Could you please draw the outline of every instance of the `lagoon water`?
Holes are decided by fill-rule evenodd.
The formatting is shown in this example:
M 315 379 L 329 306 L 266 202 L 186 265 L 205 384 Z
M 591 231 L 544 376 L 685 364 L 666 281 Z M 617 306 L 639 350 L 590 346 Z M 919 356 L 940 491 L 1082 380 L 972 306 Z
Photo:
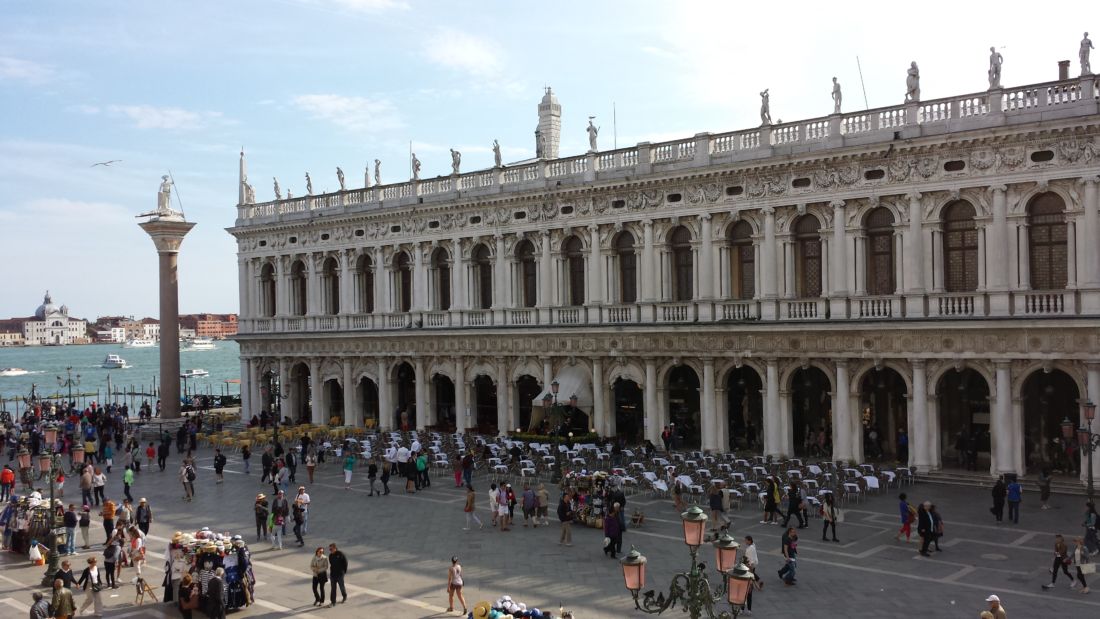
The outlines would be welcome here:
M 33 384 L 39 397 L 49 397 L 56 393 L 66 398 L 69 387 L 57 383 L 66 380 L 66 368 L 71 366 L 73 379 L 80 374 L 80 383 L 72 388 L 75 400 L 82 401 L 76 394 L 84 394 L 87 401 L 95 400 L 97 390 L 101 395 L 99 401 L 105 403 L 109 376 L 112 391 L 133 391 L 151 393 L 154 383 L 159 383 L 159 346 L 147 348 L 125 348 L 120 344 L 92 344 L 67 346 L 0 348 L 0 368 L 22 368 L 30 373 L 20 376 L 0 376 L 0 396 L 6 400 L 29 396 Z M 181 347 L 180 371 L 200 368 L 210 372 L 208 376 L 187 380 L 186 393 L 208 393 L 216 395 L 224 393 L 239 394 L 239 383 L 225 383 L 240 378 L 239 345 L 230 340 L 215 341 L 215 350 L 191 351 Z M 123 369 L 105 369 L 100 366 L 108 354 L 119 354 L 131 367 Z

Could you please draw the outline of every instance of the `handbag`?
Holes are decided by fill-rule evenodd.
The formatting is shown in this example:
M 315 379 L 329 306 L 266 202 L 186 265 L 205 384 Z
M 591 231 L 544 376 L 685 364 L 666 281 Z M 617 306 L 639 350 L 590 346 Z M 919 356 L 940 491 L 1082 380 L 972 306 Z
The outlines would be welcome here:
M 323 584 L 327 583 L 328 579 L 327 572 L 325 571 L 320 571 L 316 576 L 319 583 Z

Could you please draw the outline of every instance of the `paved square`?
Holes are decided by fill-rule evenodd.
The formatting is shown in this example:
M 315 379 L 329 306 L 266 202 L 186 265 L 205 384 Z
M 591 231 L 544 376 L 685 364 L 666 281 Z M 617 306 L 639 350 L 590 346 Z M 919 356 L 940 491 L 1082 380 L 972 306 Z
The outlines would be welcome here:
M 530 605 L 556 611 L 560 603 L 583 618 L 640 616 L 623 585 L 620 565 L 601 554 L 602 532 L 575 527 L 573 547 L 558 546 L 556 521 L 548 528 L 526 529 L 520 523 L 510 531 L 463 531 L 463 495 L 449 475 L 436 478 L 430 490 L 407 496 L 396 483 L 390 496 L 368 497 L 365 469 L 357 470 L 351 491 L 344 490 L 339 465 L 330 461 L 318 467 L 314 484 L 307 484 L 312 500 L 306 547 L 299 550 L 291 540 L 280 552 L 256 540 L 251 506 L 256 492 L 270 493 L 270 485 L 259 485 L 259 474 L 244 475 L 240 459 L 231 457 L 224 485 L 214 484 L 211 448 L 200 448 L 196 501 L 184 504 L 176 473 L 180 456 L 173 454 L 165 473 L 145 468 L 137 477 L 132 493 L 148 498 L 154 511 L 149 581 L 160 583 L 163 548 L 174 531 L 208 527 L 242 533 L 251 545 L 257 580 L 257 604 L 234 615 L 240 617 L 383 617 L 402 618 L 447 616 L 445 584 L 449 556 L 458 554 L 464 566 L 468 604 L 507 594 Z M 1094 618 L 1100 615 L 1100 592 L 1086 596 L 1070 590 L 1063 576 L 1054 590 L 1044 591 L 1056 531 L 1070 538 L 1080 533 L 1082 497 L 1055 496 L 1051 511 L 1039 511 L 1036 497 L 1025 495 L 1020 526 L 994 524 L 988 513 L 988 490 L 921 484 L 905 489 L 913 500 L 933 500 L 945 518 L 943 551 L 928 559 L 918 557 L 915 545 L 894 542 L 896 489 L 847 507 L 845 521 L 839 525 L 840 544 L 819 541 L 820 520 L 815 517 L 802 533 L 798 586 L 784 588 L 778 577 L 780 527 L 758 524 L 761 514 L 754 504 L 735 511 L 731 531 L 739 538 L 751 533 L 758 543 L 765 589 L 754 596 L 754 616 L 877 617 L 976 617 L 989 593 L 998 593 L 1012 617 Z M 648 516 L 645 526 L 626 532 L 623 547 L 636 546 L 649 558 L 647 588 L 665 588 L 673 572 L 687 567 L 688 554 L 680 538 L 680 523 L 670 501 L 639 495 L 628 497 L 628 511 L 640 506 Z M 348 602 L 334 610 L 312 608 L 309 572 L 310 550 L 335 541 L 349 556 Z M 31 594 L 43 571 L 9 552 L 0 556 L 0 617 L 25 617 Z M 177 617 L 179 612 L 162 604 L 134 608 L 132 587 L 123 587 L 106 597 L 110 617 Z M 475 477 L 480 515 L 486 521 L 488 478 Z M 108 496 L 121 497 L 121 473 L 116 469 L 108 486 Z M 706 545 L 699 554 L 706 563 L 713 563 L 713 551 Z M 102 540 L 102 529 L 93 521 L 93 541 Z M 126 568 L 121 582 L 132 579 L 134 570 Z M 298 482 L 307 480 L 303 466 L 299 468 Z M 73 564 L 83 564 L 83 552 Z

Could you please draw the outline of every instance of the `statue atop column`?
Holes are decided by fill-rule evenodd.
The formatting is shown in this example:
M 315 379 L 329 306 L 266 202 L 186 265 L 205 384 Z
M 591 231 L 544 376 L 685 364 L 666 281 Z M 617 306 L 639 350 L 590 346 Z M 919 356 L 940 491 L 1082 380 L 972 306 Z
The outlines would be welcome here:
M 832 91 L 832 97 L 834 105 L 834 114 L 841 114 L 842 95 L 841 86 L 835 76 L 832 79 L 833 84 Z
M 341 168 L 337 165 L 336 172 L 338 181 L 341 192 L 346 190 L 345 181 L 345 177 L 344 173 Z
M 307 171 L 305 174 L 306 185 L 306 189 L 307 195 L 313 195 L 313 188 L 311 179 L 310 175 Z
M 1090 52 L 1094 47 L 1088 36 L 1089 32 L 1085 32 L 1079 48 L 1079 57 L 1081 69 L 1081 76 L 1092 75 L 1090 64 Z
M 374 159 L 374 173 L 375 177 L 374 182 L 376 186 L 381 184 L 380 167 L 381 163 L 379 159 Z
M 416 153 L 411 153 L 410 156 L 411 160 L 412 176 L 411 180 L 415 181 L 419 181 L 419 175 L 421 168 L 421 163 L 415 154 Z
M 167 215 L 173 213 L 171 206 L 171 189 L 174 184 L 168 175 L 163 175 L 161 184 L 158 192 L 157 209 L 156 213 Z
M 772 121 L 770 113 L 770 98 L 769 89 L 766 89 L 760 93 L 761 100 L 760 115 L 762 125 L 771 125 Z
M 496 168 L 502 167 L 502 159 L 500 147 L 498 140 L 494 139 L 493 145 L 494 163 Z
M 590 147 L 588 152 L 593 153 L 598 151 L 597 143 L 597 139 L 599 131 L 599 127 L 595 126 L 593 121 L 594 121 L 595 116 L 589 116 L 589 122 L 587 130 Z
M 277 200 L 282 200 L 282 195 L 280 185 L 277 178 L 273 177 L 274 192 Z
M 990 47 L 990 53 L 988 73 L 989 89 L 992 90 L 1001 88 L 1001 69 L 1003 61 L 1002 55 L 996 51 L 995 47 Z
M 452 148 L 450 151 L 452 162 L 452 175 L 460 175 L 461 156 L 460 152 Z
M 917 63 L 914 60 L 907 72 L 905 102 L 920 102 L 920 75 Z

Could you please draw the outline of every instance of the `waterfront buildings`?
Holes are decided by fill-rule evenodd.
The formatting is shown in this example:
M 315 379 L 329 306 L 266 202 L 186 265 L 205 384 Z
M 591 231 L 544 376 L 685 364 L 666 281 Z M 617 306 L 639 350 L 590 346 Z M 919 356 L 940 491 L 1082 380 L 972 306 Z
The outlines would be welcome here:
M 1063 420 L 1080 421 L 1079 401 L 1100 399 L 1100 138 L 1100 91 L 1095 77 L 1062 77 L 1054 81 L 922 101 L 875 109 L 602 151 L 556 159 L 557 144 L 540 144 L 538 161 L 253 204 L 242 155 L 238 219 L 230 231 L 238 241 L 244 417 L 280 405 L 284 415 L 320 422 L 504 432 L 537 424 L 549 386 L 557 380 L 561 401 L 575 395 L 589 427 L 603 435 L 659 442 L 663 427 L 674 424 L 682 446 L 714 451 L 744 449 L 752 433 L 769 456 L 805 454 L 823 428 L 836 459 L 859 460 L 875 449 L 927 470 L 955 462 L 960 436 L 974 436 L 990 473 L 1026 473 L 1057 457 Z M 550 125 L 549 105 L 539 105 L 539 127 Z
M 180 316 L 180 328 L 193 331 L 192 337 L 222 339 L 234 336 L 238 332 L 237 314 L 188 314 Z
M 64 345 L 88 342 L 86 320 L 70 317 L 67 305 L 56 306 L 52 301 L 52 297 L 47 290 L 42 304 L 36 310 L 33 316 L 0 320 L 0 345 L 8 346 L 13 345 Z

